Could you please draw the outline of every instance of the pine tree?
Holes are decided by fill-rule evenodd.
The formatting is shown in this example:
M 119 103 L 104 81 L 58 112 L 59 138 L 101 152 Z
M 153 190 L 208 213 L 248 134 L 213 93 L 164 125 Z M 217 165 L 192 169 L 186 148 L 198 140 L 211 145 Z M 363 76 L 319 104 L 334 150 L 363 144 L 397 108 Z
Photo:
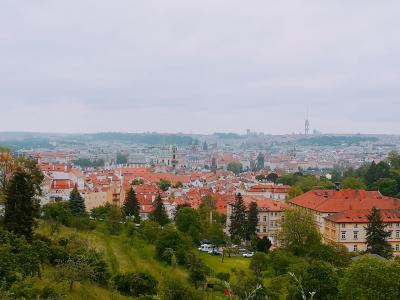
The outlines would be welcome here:
M 258 223 L 258 210 L 257 203 L 255 202 L 251 202 L 249 207 L 249 211 L 247 217 L 246 236 L 246 240 L 250 240 L 251 238 L 256 232 L 257 227 Z
M 385 231 L 385 227 L 386 227 L 381 218 L 379 209 L 373 206 L 371 213 L 368 217 L 368 224 L 366 228 L 366 233 L 367 251 L 370 253 L 379 255 L 383 257 L 388 258 L 392 257 L 392 249 L 386 239 L 390 236 L 389 232 Z
M 78 190 L 76 184 L 73 190 L 72 190 L 70 194 L 69 205 L 70 210 L 73 215 L 78 216 L 83 215 L 85 212 L 85 205 L 83 197 L 80 194 Z
M 149 215 L 150 220 L 154 221 L 158 223 L 162 226 L 163 226 L 169 223 L 169 219 L 162 201 L 161 195 L 159 193 L 158 195 L 154 201 L 153 204 L 154 209 L 150 216 Z
M 243 199 L 240 193 L 239 192 L 236 196 L 236 200 L 232 207 L 233 208 L 232 213 L 230 219 L 231 222 L 229 231 L 231 235 L 234 239 L 236 238 L 242 240 L 246 239 L 246 217 L 245 208 L 244 204 Z
M 33 229 L 35 225 L 35 217 L 38 217 L 39 211 L 39 202 L 34 198 L 35 194 L 35 186 L 31 175 L 24 171 L 19 170 L 14 173 L 7 185 L 6 194 L 4 224 L 6 229 L 18 235 L 23 235 L 29 242 L 32 238 L 33 234 Z
M 137 199 L 136 194 L 132 186 L 127 195 L 127 199 L 125 203 L 124 202 L 123 210 L 125 215 L 130 217 L 134 217 L 134 221 L 137 223 L 140 223 L 140 214 L 139 216 L 140 208 L 139 203 Z

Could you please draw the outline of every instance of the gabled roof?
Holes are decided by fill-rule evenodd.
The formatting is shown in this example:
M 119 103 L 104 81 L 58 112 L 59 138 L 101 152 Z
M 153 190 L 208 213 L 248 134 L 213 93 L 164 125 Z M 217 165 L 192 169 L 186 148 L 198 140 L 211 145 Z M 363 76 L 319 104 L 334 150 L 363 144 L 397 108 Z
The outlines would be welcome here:
M 334 213 L 348 210 L 365 209 L 371 210 L 373 206 L 383 209 L 387 209 L 400 208 L 400 200 L 394 198 L 382 196 L 382 194 L 378 191 L 352 190 L 312 190 L 288 201 L 289 203 L 323 213 Z
M 333 214 L 325 218 L 326 219 L 338 223 L 368 223 L 368 217 L 371 213 L 371 210 L 367 209 L 362 209 L 358 210 L 349 210 L 338 213 Z M 381 209 L 380 213 L 382 221 L 386 223 L 396 222 L 400 222 L 400 209 Z

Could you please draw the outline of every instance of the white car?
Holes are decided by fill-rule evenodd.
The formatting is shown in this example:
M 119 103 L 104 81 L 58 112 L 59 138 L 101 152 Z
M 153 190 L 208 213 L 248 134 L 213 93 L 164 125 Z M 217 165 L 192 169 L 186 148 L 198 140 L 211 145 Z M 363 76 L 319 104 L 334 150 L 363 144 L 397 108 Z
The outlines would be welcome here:
M 247 253 L 243 253 L 242 256 L 246 258 L 249 258 L 254 256 L 254 252 L 245 252 Z
M 209 244 L 203 244 L 197 249 L 203 252 L 207 252 L 213 249 L 214 247 L 213 245 Z

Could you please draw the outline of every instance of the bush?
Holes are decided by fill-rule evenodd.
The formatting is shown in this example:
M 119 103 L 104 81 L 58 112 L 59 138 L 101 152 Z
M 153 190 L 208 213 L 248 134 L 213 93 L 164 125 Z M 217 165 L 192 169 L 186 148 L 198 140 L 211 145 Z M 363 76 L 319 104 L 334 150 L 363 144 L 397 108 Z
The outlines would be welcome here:
M 230 273 L 220 272 L 216 274 L 216 277 L 222 281 L 224 281 L 229 282 L 230 278 Z
M 142 222 L 141 226 L 139 229 L 139 234 L 141 238 L 152 244 L 154 244 L 156 241 L 160 232 L 161 232 L 161 226 L 156 222 L 149 220 L 145 220 L 147 221 Z
M 175 255 L 174 250 L 170 248 L 166 248 L 163 253 L 162 256 L 163 262 L 164 260 L 167 264 L 171 264 Z
M 90 213 L 90 214 L 93 219 L 103 221 L 106 217 L 108 212 L 112 206 L 112 204 L 108 203 L 105 204 L 105 205 L 93 208 Z
M 55 221 L 60 223 L 66 226 L 69 226 L 70 219 L 72 215 L 72 214 L 69 207 L 67 202 L 57 202 L 55 203 L 49 203 L 44 205 L 41 209 L 41 214 L 43 219 Z
M 275 272 L 276 275 L 280 275 L 287 274 L 290 268 L 290 266 L 303 261 L 302 259 L 298 258 L 283 250 L 275 250 L 270 253 L 268 262 L 269 264 Z
M 199 300 L 203 299 L 202 295 L 196 290 L 185 283 L 179 278 L 172 275 L 173 276 L 169 275 L 164 277 L 159 290 L 160 297 L 164 300 Z
M 121 229 L 121 224 L 123 217 L 121 209 L 113 205 L 109 208 L 109 209 L 106 215 L 105 220 L 106 227 L 110 234 L 114 235 L 118 235 Z
M 48 287 L 40 288 L 38 285 L 33 279 L 28 279 L 16 283 L 11 287 L 9 292 L 11 296 L 10 299 L 22 299 L 55 300 L 62 299 L 62 295 L 58 291 L 52 287 L 46 286 Z
M 156 257 L 161 260 L 164 260 L 163 256 L 164 252 L 167 248 L 169 248 L 175 251 L 181 248 L 188 249 L 187 241 L 185 240 L 177 230 L 170 226 L 168 226 L 162 230 L 158 239 L 157 238 L 156 247 Z M 179 257 L 179 259 L 177 258 L 178 262 L 181 262 L 181 257 Z M 182 252 L 178 255 L 181 256 Z
M 154 277 L 146 273 L 141 272 L 137 273 L 133 273 L 119 274 L 114 277 L 112 281 L 115 289 L 122 294 L 128 296 L 132 296 L 136 297 L 142 295 L 152 295 L 156 294 L 157 281 Z
M 79 230 L 92 230 L 96 228 L 96 226 L 95 222 L 89 219 L 88 215 L 84 215 L 82 216 L 74 216 L 70 217 L 68 226 L 71 227 L 75 228 Z

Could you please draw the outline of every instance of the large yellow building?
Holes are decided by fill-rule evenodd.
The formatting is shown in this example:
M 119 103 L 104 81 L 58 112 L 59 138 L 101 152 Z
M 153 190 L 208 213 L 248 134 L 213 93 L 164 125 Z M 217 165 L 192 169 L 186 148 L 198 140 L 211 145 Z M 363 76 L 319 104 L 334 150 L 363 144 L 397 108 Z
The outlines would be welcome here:
M 329 216 L 330 217 L 325 218 L 325 225 L 323 237 L 325 242 L 344 245 L 351 251 L 363 251 L 367 250 L 366 241 L 366 228 L 368 224 L 368 215 L 372 212 L 369 210 L 349 210 Z M 386 229 L 390 234 L 388 242 L 392 247 L 395 255 L 400 254 L 400 209 L 385 209 L 380 211 L 382 221 L 387 225 Z
M 387 225 L 387 229 L 391 234 L 388 240 L 396 254 L 400 254 L 400 200 L 394 198 L 382 196 L 380 192 L 376 191 L 352 190 L 312 190 L 288 201 L 292 207 L 299 207 L 307 210 L 313 215 L 325 242 L 338 244 L 346 246 L 349 251 L 362 251 L 366 250 L 366 233 L 365 229 L 368 222 L 367 217 L 371 212 L 372 208 L 376 207 L 380 209 L 383 222 Z

